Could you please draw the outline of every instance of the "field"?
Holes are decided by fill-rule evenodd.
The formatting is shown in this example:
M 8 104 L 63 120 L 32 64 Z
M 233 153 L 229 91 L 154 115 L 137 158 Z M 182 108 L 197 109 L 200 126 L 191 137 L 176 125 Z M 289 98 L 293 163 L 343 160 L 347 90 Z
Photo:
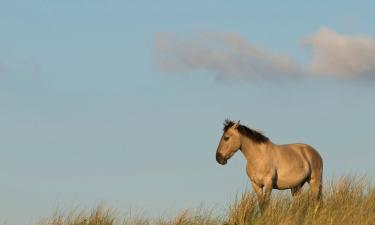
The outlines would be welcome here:
M 127 216 L 117 215 L 113 210 L 100 207 L 94 209 L 90 212 L 85 212 L 57 213 L 50 217 L 41 220 L 37 225 L 220 225 L 243 225 L 248 224 L 271 225 L 275 224 L 284 225 L 344 225 L 348 224 L 359 225 L 375 225 L 375 187 L 368 179 L 351 176 L 347 176 L 330 182 L 326 182 L 323 191 L 323 200 L 320 205 L 312 204 L 306 191 L 305 191 L 293 201 L 287 192 L 274 194 L 270 203 L 266 210 L 261 213 L 258 208 L 255 194 L 251 192 L 245 192 L 234 198 L 233 202 L 229 204 L 225 213 L 219 215 L 212 210 L 203 209 L 195 210 L 184 210 L 173 218 L 148 219 L 142 216 Z

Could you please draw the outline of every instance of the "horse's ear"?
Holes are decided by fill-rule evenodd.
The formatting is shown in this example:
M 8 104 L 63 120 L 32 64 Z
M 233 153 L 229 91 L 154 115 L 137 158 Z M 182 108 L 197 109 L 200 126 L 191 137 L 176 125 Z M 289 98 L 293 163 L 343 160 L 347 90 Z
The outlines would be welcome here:
M 233 127 L 235 129 L 237 129 L 238 128 L 240 124 L 240 120 L 234 124 Z

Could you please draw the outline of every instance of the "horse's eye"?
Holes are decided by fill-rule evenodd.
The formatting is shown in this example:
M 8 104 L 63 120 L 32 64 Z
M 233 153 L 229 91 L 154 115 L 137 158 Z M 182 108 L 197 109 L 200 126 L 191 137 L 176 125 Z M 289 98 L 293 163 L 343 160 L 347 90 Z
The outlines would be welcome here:
M 229 140 L 229 137 L 224 137 L 225 142 L 226 141 Z

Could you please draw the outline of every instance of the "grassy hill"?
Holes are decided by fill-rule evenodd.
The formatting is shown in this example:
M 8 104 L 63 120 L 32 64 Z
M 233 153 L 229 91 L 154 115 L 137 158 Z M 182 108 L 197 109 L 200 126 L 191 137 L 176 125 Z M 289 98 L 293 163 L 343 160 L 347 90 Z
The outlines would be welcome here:
M 63 214 L 58 214 L 41 220 L 37 225 L 155 225 L 232 225 L 243 225 L 247 224 L 272 225 L 276 224 L 281 225 L 345 225 L 349 224 L 358 225 L 375 225 L 375 186 L 370 183 L 368 179 L 355 177 L 345 177 L 334 181 L 326 183 L 323 189 L 323 202 L 319 205 L 313 204 L 309 199 L 307 192 L 303 192 L 298 198 L 292 200 L 290 196 L 287 192 L 278 193 L 274 194 L 270 203 L 266 210 L 260 212 L 255 194 L 251 192 L 246 192 L 236 197 L 228 207 L 227 212 L 222 215 L 216 215 L 209 210 L 186 210 L 177 215 L 173 218 L 162 218 L 155 220 L 148 219 L 141 216 L 135 217 L 129 217 L 117 215 L 110 210 L 99 207 L 91 211 L 91 213 L 79 212 Z

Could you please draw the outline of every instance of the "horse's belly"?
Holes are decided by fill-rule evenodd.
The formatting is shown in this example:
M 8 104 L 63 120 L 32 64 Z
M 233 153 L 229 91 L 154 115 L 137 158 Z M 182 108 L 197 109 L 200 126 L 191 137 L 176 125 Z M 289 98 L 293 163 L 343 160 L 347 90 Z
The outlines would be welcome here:
M 275 186 L 273 187 L 280 190 L 286 189 L 289 189 L 297 186 L 301 184 L 302 182 L 303 184 L 304 179 L 281 179 L 277 181 Z
M 277 189 L 288 189 L 299 185 L 304 183 L 310 173 L 310 168 L 309 164 L 306 160 L 301 151 L 299 151 L 300 149 L 288 149 L 276 152 L 278 153 L 277 157 L 275 161 L 276 173 L 275 185 Z
M 304 170 L 294 171 L 290 171 L 286 173 L 278 173 L 277 179 L 276 180 L 276 184 L 274 188 L 281 189 L 287 189 L 298 186 L 298 185 L 303 184 L 306 180 L 308 176 L 308 169 L 302 169 Z

